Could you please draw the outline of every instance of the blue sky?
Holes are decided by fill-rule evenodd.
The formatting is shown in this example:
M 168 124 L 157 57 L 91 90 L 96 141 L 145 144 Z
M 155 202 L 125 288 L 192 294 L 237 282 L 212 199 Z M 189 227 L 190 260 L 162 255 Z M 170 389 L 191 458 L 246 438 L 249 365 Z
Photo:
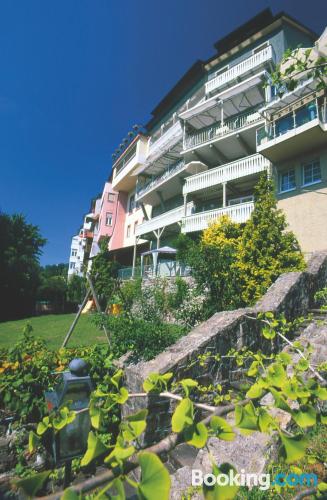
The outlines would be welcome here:
M 302 1 L 296 0 L 277 0 L 268 3 L 257 0 L 237 0 L 226 2 L 215 0 L 55 0 L 1 0 L 0 8 L 0 209 L 7 213 L 19 212 L 25 214 L 29 222 L 37 224 L 48 241 L 41 260 L 43 264 L 64 262 L 68 260 L 71 235 L 76 233 L 92 197 L 99 193 L 110 171 L 111 154 L 134 123 L 146 123 L 152 110 L 163 96 L 196 60 L 210 57 L 213 53 L 213 43 L 269 5 L 275 13 L 284 10 L 319 33 L 323 30 L 327 17 L 327 2 L 323 0 Z

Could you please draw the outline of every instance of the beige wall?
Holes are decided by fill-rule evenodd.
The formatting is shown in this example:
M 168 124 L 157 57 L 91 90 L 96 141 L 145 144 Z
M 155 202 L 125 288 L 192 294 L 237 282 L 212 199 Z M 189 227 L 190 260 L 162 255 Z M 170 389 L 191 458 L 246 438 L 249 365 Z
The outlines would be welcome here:
M 327 249 L 327 147 L 326 149 L 314 152 L 292 160 L 274 167 L 275 180 L 279 191 L 279 184 L 278 173 L 291 168 L 295 168 L 296 180 L 296 190 L 286 193 L 277 193 L 278 203 L 278 207 L 284 211 L 286 215 L 290 230 L 294 231 L 302 248 L 303 252 L 308 253 L 315 251 Z M 303 165 L 319 157 L 322 176 L 322 182 L 308 186 L 303 187 L 302 171 Z

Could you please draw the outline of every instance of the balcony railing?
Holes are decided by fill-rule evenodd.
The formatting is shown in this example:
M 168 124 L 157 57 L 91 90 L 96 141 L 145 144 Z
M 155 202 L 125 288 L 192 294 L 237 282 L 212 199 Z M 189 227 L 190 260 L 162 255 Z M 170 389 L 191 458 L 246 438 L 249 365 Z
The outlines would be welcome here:
M 187 276 L 191 276 L 191 268 L 188 266 L 178 261 L 165 260 L 163 261 L 159 261 L 156 268 L 154 265 L 146 265 L 141 267 L 139 266 L 134 268 L 134 273 L 132 267 L 128 267 L 124 268 L 118 270 L 118 277 L 122 280 L 127 280 L 133 278 L 142 277 L 142 279 L 149 279 L 157 277 L 166 277 Z
M 182 170 L 185 166 L 185 162 L 186 161 L 182 160 L 170 166 L 160 175 L 152 179 L 144 185 L 140 186 L 137 191 L 137 199 L 141 198 L 147 193 L 153 189 L 158 187 L 162 184 L 168 179 L 172 177 Z
M 212 141 L 253 124 L 263 119 L 261 115 L 256 111 L 258 110 L 252 108 L 252 110 L 246 113 L 239 115 L 235 118 L 227 119 L 223 123 L 219 122 L 205 128 L 201 129 L 197 132 L 190 134 L 186 134 L 184 141 L 184 150 Z
M 154 161 L 157 158 L 168 148 L 182 138 L 182 129 L 180 121 L 175 117 L 169 121 L 169 127 L 168 125 L 162 128 L 153 135 L 149 145 L 148 156 L 147 160 L 150 162 Z
M 191 176 L 187 178 L 183 190 L 183 194 L 186 194 L 207 188 L 218 184 L 249 175 L 262 171 L 268 168 L 270 164 L 270 162 L 260 154 L 256 154 L 244 158 L 204 172 Z
M 136 232 L 135 230 L 136 237 L 164 227 L 177 223 L 181 221 L 184 214 L 184 206 L 180 206 L 176 208 L 159 215 L 149 220 L 144 222 L 136 227 Z M 187 214 L 190 214 L 194 206 L 193 202 L 187 203 Z
M 254 208 L 254 202 L 247 202 L 240 204 L 231 206 L 224 208 L 220 208 L 212 210 L 194 214 L 183 218 L 182 223 L 182 232 L 185 233 L 203 230 L 207 228 L 209 223 L 216 220 L 223 215 L 227 215 L 235 222 L 240 223 L 244 223 L 249 219 L 252 212 Z
M 206 93 L 209 93 L 227 84 L 227 83 L 236 79 L 242 75 L 269 61 L 273 59 L 273 50 L 271 44 L 265 48 L 249 57 L 243 61 L 220 74 L 215 77 L 209 81 L 205 85 L 205 89 Z
M 137 147 L 136 143 L 131 149 L 130 151 L 125 154 L 124 155 L 113 167 L 115 169 L 116 173 L 116 175 L 125 168 L 125 167 L 136 155 Z
M 314 100 L 304 106 L 295 108 L 284 116 L 275 120 L 267 126 L 257 130 L 257 146 L 261 146 L 270 141 L 286 134 L 289 132 L 318 118 L 323 123 L 327 123 L 327 108 L 324 106 L 318 106 Z

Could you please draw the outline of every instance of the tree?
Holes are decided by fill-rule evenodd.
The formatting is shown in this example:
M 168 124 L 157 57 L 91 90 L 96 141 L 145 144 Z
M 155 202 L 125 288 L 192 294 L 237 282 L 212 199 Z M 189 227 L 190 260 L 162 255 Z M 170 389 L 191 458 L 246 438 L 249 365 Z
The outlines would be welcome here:
M 178 246 L 179 248 L 178 258 L 187 262 L 192 268 L 192 274 L 195 279 L 200 290 L 208 292 L 208 315 L 218 310 L 231 309 L 240 305 L 240 295 L 238 273 L 238 269 L 234 265 L 237 258 L 239 241 L 241 234 L 241 228 L 239 224 L 232 222 L 228 216 L 221 216 L 218 221 L 212 223 L 203 233 L 199 243 L 194 242 L 186 237 L 182 236 L 179 240 Z
M 321 90 L 327 88 L 327 58 L 318 54 L 315 48 L 301 49 L 299 46 L 296 50 L 288 49 L 285 53 L 280 63 L 270 75 L 269 82 L 267 83 L 275 86 L 278 95 L 282 96 L 285 92 L 289 92 L 295 89 L 298 83 L 299 79 L 305 75 L 307 79 L 312 78 L 316 80 L 317 84 L 316 89 Z
M 82 302 L 85 295 L 86 291 L 85 279 L 82 277 L 75 274 L 73 274 L 69 279 L 67 285 L 67 300 L 72 303 L 77 304 L 83 303 Z
M 40 275 L 39 258 L 41 254 L 42 247 L 45 245 L 46 241 L 41 235 L 38 227 L 27 223 L 25 217 L 19 214 L 9 215 L 4 213 L 0 213 L 0 232 L 1 236 L 0 241 L 0 294 L 1 298 L 0 309 L 0 320 L 3 321 L 26 317 L 34 313 L 37 288 L 40 283 Z
M 119 267 L 118 263 L 113 261 L 108 249 L 108 236 L 100 241 L 100 250 L 93 260 L 91 270 L 91 274 L 94 279 L 95 288 L 103 307 L 105 307 L 110 299 L 116 291 L 117 285 L 115 278 L 117 277 L 117 272 Z
M 242 299 L 247 304 L 252 304 L 263 294 L 279 275 L 285 272 L 302 270 L 305 266 L 304 259 L 295 235 L 291 231 L 286 231 L 287 225 L 285 216 L 281 210 L 277 208 L 277 204 L 274 192 L 274 186 L 272 181 L 265 172 L 260 178 L 259 182 L 255 189 L 255 207 L 250 219 L 246 224 L 239 242 L 237 253 L 237 261 L 235 265 L 238 270 L 242 288 Z

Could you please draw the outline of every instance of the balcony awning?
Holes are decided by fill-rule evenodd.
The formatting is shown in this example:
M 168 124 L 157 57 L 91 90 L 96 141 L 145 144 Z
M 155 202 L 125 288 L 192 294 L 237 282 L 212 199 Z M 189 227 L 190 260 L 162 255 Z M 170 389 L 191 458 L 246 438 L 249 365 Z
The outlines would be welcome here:
M 164 246 L 157 249 L 150 250 L 142 253 L 141 256 L 151 255 L 156 254 L 164 253 L 167 254 L 176 254 L 177 252 L 177 250 L 173 248 L 168 246 Z
M 265 97 L 265 93 L 263 87 L 263 80 L 267 72 L 263 71 L 229 88 L 209 99 L 198 104 L 180 115 L 181 118 L 185 120 L 194 128 L 199 129 L 210 125 L 221 120 L 222 109 L 225 118 L 244 112 L 247 108 L 256 106 L 261 103 L 264 103 Z
M 299 84 L 297 88 L 290 92 L 285 93 L 282 97 L 278 97 L 276 98 L 260 110 L 269 118 L 273 114 L 292 103 L 316 90 L 317 81 L 311 78 Z

